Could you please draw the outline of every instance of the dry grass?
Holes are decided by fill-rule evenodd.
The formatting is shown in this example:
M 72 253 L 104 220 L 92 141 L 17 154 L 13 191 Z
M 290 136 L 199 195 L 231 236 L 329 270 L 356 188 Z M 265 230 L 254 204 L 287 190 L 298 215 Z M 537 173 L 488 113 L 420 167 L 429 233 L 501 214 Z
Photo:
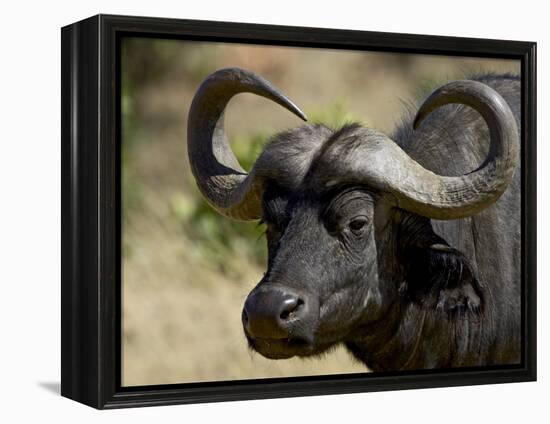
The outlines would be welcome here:
M 417 98 L 420 87 L 458 78 L 471 71 L 519 72 L 517 62 L 424 56 L 417 56 L 226 45 L 212 49 L 200 43 L 162 41 L 160 50 L 150 49 L 153 40 L 144 40 L 125 45 L 126 82 L 133 88 L 130 92 L 134 130 L 124 135 L 124 173 L 130 185 L 125 186 L 123 212 L 123 385 L 137 385 L 360 372 L 368 371 L 340 348 L 321 358 L 271 361 L 252 353 L 247 349 L 240 322 L 242 304 L 250 290 L 261 277 L 263 270 L 249 258 L 241 256 L 238 244 L 225 256 L 223 266 L 215 265 L 184 225 L 174 209 L 175 198 L 189 202 L 203 202 L 195 194 L 188 169 L 185 134 L 187 110 L 198 82 L 216 69 L 229 66 L 240 66 L 258 72 L 279 86 L 309 114 L 324 119 L 331 119 L 324 112 L 338 104 L 346 116 L 359 117 L 367 125 L 389 133 L 399 119 L 403 101 Z M 259 130 L 271 133 L 300 123 L 285 111 L 263 99 L 244 94 L 233 100 L 227 116 L 229 135 L 245 137 Z M 147 57 L 134 60 L 146 51 Z

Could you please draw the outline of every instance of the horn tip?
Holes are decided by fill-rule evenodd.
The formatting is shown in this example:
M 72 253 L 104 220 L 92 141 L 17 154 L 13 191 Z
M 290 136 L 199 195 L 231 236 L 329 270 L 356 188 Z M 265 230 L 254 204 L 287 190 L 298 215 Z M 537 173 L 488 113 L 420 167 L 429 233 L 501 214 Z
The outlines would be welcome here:
M 308 121 L 307 115 L 294 103 L 291 100 L 287 99 L 287 107 L 291 112 L 304 121 Z

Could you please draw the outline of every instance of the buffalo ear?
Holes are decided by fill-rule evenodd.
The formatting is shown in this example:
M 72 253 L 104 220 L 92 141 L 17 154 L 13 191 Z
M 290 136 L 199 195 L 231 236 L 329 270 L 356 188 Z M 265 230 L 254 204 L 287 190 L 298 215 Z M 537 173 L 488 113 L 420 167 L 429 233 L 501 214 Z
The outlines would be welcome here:
M 403 256 L 405 273 L 405 281 L 401 289 L 402 294 L 410 300 L 425 308 L 438 310 L 451 315 L 462 315 L 466 313 L 479 314 L 483 307 L 483 291 L 467 258 L 460 251 L 442 243 L 437 243 L 424 247 L 409 247 Z

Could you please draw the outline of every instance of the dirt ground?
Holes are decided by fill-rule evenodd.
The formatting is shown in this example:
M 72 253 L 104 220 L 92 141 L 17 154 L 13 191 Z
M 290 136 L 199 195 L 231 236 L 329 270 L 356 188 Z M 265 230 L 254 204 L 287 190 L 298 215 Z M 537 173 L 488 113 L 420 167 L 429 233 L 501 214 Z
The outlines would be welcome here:
M 122 381 L 125 386 L 259 378 L 369 372 L 364 365 L 355 362 L 341 346 L 319 358 L 276 361 L 266 359 L 248 350 L 241 326 L 241 308 L 248 293 L 261 278 L 264 268 L 253 258 L 244 254 L 247 247 L 236 242 L 224 250 L 221 259 L 209 244 L 206 248 L 185 220 L 189 213 L 202 205 L 189 172 L 186 148 L 186 117 L 193 94 L 202 80 L 212 72 L 223 67 L 238 66 L 254 71 L 271 81 L 300 106 L 314 120 L 335 124 L 352 119 L 390 134 L 408 104 L 422 97 L 439 84 L 480 72 L 520 72 L 518 62 L 429 56 L 216 44 L 169 40 L 128 39 L 123 42 L 122 78 L 123 140 L 123 318 Z M 231 101 L 226 118 L 228 134 L 233 139 L 250 137 L 260 131 L 269 135 L 300 124 L 297 118 L 267 100 L 250 95 L 241 95 Z M 249 243 L 263 243 L 261 238 Z

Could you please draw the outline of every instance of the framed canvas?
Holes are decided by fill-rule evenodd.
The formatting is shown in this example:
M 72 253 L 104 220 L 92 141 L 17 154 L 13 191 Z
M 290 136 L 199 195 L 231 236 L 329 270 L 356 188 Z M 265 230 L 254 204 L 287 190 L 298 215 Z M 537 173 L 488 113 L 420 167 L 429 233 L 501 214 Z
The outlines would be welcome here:
M 62 395 L 99 409 L 110 408 L 528 381 L 536 380 L 536 115 L 535 42 L 526 42 L 136 17 L 99 15 L 62 28 Z

